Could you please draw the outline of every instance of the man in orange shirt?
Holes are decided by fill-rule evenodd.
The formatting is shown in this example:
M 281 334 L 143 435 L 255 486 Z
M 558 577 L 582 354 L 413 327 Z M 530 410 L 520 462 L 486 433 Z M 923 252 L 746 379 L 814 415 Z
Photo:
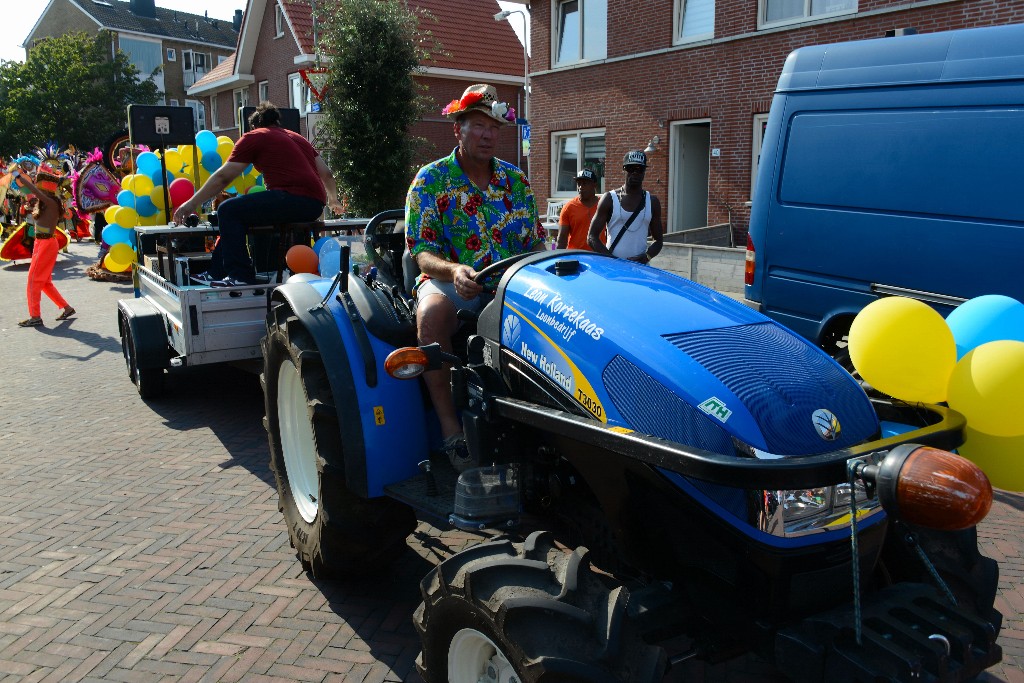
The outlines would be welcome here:
M 557 240 L 557 249 L 583 249 L 590 250 L 587 241 L 589 227 L 597 209 L 599 198 L 596 193 L 597 185 L 596 175 L 592 170 L 584 168 L 576 177 L 578 196 L 567 202 L 563 207 L 560 213 Z

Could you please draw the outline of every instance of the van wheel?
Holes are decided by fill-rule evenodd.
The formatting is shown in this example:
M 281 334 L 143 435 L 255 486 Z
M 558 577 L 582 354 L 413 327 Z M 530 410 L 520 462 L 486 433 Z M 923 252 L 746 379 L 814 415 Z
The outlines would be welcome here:
M 295 315 L 279 309 L 270 315 L 267 337 L 263 339 L 264 370 L 260 377 L 264 392 L 266 413 L 264 424 L 268 433 L 271 462 L 279 497 L 279 507 L 287 524 L 290 540 L 303 567 L 317 578 L 370 573 L 394 561 L 406 548 L 405 538 L 415 529 L 416 519 L 409 507 L 387 498 L 364 499 L 349 491 L 345 479 L 345 453 L 333 393 L 319 352 L 312 337 Z M 353 403 L 348 408 L 356 411 L 355 396 L 341 399 Z
M 822 336 L 820 347 L 853 376 L 859 379 L 859 375 L 853 365 L 849 351 L 849 333 L 850 325 L 848 321 L 846 324 L 833 324 Z
M 418 671 L 428 683 L 476 683 L 482 680 L 520 681 L 534 683 L 542 681 L 623 681 L 653 683 L 662 679 L 666 669 L 666 655 L 660 647 L 649 645 L 636 633 L 626 613 L 629 592 L 623 587 L 608 588 L 591 568 L 585 547 L 568 553 L 555 545 L 550 532 L 534 532 L 521 545 L 502 540 L 475 546 L 453 556 L 433 570 L 420 582 L 423 601 L 414 614 L 414 624 L 421 637 L 422 651 L 416 662 Z

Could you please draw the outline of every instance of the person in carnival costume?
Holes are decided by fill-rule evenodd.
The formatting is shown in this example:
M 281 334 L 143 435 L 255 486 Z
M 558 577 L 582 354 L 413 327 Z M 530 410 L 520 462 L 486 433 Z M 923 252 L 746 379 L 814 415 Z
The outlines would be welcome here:
M 37 171 L 34 181 L 25 171 L 17 170 L 14 175 L 18 181 L 23 183 L 38 199 L 32 215 L 35 221 L 35 238 L 27 286 L 27 298 L 29 318 L 18 323 L 22 327 L 42 326 L 41 309 L 41 295 L 45 293 L 61 311 L 56 320 L 66 320 L 77 312 L 65 300 L 52 282 L 52 273 L 57 257 L 59 246 L 54 236 L 57 224 L 65 210 L 59 194 L 60 176 L 46 171 Z

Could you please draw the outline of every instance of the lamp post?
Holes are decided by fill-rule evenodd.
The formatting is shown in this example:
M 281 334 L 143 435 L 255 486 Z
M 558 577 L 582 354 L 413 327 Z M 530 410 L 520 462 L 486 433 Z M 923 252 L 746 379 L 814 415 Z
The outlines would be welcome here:
M 528 60 L 528 49 L 527 45 L 528 25 L 528 19 L 527 14 L 522 10 L 517 9 L 513 10 L 504 10 L 499 12 L 494 15 L 494 21 L 500 21 L 507 20 L 511 15 L 517 13 L 522 15 L 524 25 L 523 40 L 524 68 L 524 94 L 522 118 L 528 124 L 530 86 Z M 525 172 L 529 177 L 529 156 L 527 155 L 525 160 L 526 164 Z

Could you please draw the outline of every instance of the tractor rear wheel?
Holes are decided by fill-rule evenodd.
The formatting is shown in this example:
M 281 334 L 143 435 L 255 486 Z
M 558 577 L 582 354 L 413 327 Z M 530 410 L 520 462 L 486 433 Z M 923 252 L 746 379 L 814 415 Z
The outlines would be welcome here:
M 279 497 L 279 507 L 286 521 L 291 542 L 304 568 L 318 578 L 370 573 L 394 561 L 406 548 L 405 538 L 415 529 L 416 520 L 411 508 L 386 498 L 364 499 L 351 492 L 346 484 L 344 447 L 331 386 L 319 351 L 312 337 L 295 315 L 279 310 L 271 314 L 267 337 L 263 339 L 264 370 L 261 376 L 266 406 L 265 426 L 268 433 L 271 462 Z
M 427 683 L 475 683 L 480 680 L 557 681 L 610 681 L 652 682 L 661 680 L 666 670 L 666 655 L 661 648 L 646 644 L 635 631 L 626 612 L 629 595 L 625 587 L 608 588 L 591 568 L 585 547 L 569 553 L 555 546 L 549 532 L 533 532 L 521 546 L 505 540 L 483 544 L 456 554 L 429 573 L 420 584 L 423 601 L 413 616 L 423 647 L 416 666 Z

